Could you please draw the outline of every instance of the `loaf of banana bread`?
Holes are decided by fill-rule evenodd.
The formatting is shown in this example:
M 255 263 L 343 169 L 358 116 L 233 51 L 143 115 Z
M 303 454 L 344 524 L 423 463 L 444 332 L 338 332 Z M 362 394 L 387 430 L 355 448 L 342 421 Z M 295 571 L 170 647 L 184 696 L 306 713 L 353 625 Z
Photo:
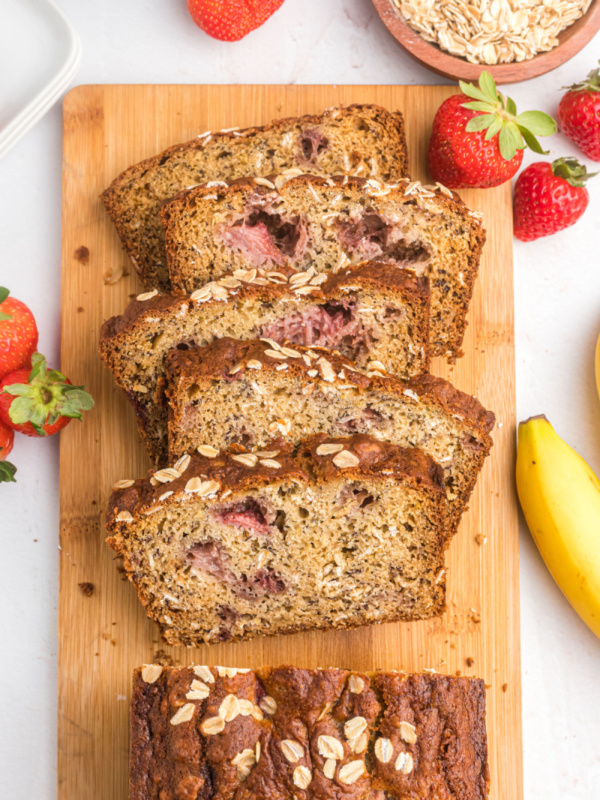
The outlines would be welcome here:
M 448 381 L 428 375 L 404 381 L 386 374 L 381 363 L 371 361 L 366 372 L 359 371 L 345 358 L 316 348 L 288 347 L 264 340 L 241 341 L 223 338 L 208 346 L 184 352 L 173 350 L 167 357 L 167 393 L 169 400 L 169 444 L 171 461 L 206 444 L 221 449 L 238 442 L 251 447 L 263 447 L 273 435 L 283 435 L 293 444 L 310 434 L 323 432 L 334 437 L 364 432 L 399 445 L 419 447 L 443 467 L 448 501 L 449 535 L 455 532 L 492 442 L 489 434 L 494 422 L 494 415 L 482 407 L 478 400 L 456 389 Z
M 130 800 L 305 800 L 486 800 L 490 789 L 485 718 L 485 689 L 483 680 L 437 674 L 408 674 L 400 672 L 361 672 L 330 668 L 311 670 L 288 666 L 255 670 L 200 666 L 173 668 L 151 664 L 135 670 L 130 711 Z
M 388 264 L 369 262 L 354 268 L 347 268 L 335 274 L 316 275 L 310 270 L 298 274 L 284 267 L 279 271 L 240 270 L 186 297 L 145 293 L 132 301 L 122 316 L 110 318 L 101 328 L 100 355 L 130 400 L 137 415 L 140 433 L 154 463 L 165 464 L 167 457 L 167 411 L 164 396 L 164 360 L 169 350 L 207 344 L 217 337 L 230 336 L 241 339 L 265 335 L 276 341 L 335 348 L 362 367 L 372 358 L 384 363 L 390 371 L 406 377 L 427 371 L 429 364 L 429 290 L 427 278 L 418 278 L 411 272 Z
M 400 112 L 390 112 L 376 105 L 355 105 L 345 108 L 331 108 L 321 114 L 274 121 L 263 127 L 207 132 L 188 142 L 174 146 L 155 156 L 130 167 L 117 177 L 101 197 L 116 227 L 124 248 L 146 287 L 167 290 L 169 285 L 162 230 L 158 214 L 160 203 L 192 185 L 253 175 L 267 175 L 297 168 L 304 172 L 324 175 L 349 173 L 389 181 L 408 176 L 408 167 L 403 118 Z
M 459 353 L 485 235 L 478 213 L 470 211 L 457 195 L 440 186 L 425 187 L 416 181 L 403 180 L 393 185 L 359 178 L 322 178 L 304 175 L 290 178 L 278 176 L 272 180 L 245 178 L 233 182 L 193 188 L 163 205 L 160 212 L 164 223 L 168 264 L 172 286 L 190 293 L 209 281 L 216 280 L 233 267 L 243 269 L 264 266 L 273 269 L 286 263 L 297 270 L 335 271 L 345 265 L 369 259 L 410 262 L 416 273 L 429 276 L 431 283 L 431 332 L 432 354 L 454 357 Z
M 293 456 L 281 445 L 254 452 L 239 450 L 223 454 L 206 445 L 197 455 L 183 457 L 172 467 L 155 472 L 149 480 L 119 481 L 110 499 L 107 521 L 110 547 L 122 557 L 125 570 L 149 616 L 158 623 L 168 644 L 194 645 L 312 629 L 346 628 L 374 622 L 425 619 L 444 612 L 445 584 L 444 554 L 446 501 L 441 468 L 418 449 L 405 449 L 364 436 L 331 439 L 319 434 L 304 441 Z

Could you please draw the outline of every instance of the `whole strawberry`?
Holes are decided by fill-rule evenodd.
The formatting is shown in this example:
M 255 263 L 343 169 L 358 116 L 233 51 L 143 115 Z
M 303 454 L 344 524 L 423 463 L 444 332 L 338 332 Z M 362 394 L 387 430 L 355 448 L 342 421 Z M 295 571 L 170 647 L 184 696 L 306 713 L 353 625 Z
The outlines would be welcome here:
M 563 97 L 559 105 L 558 114 L 562 132 L 577 145 L 586 156 L 595 161 L 600 161 L 600 68 L 589 72 L 587 79 L 570 87 L 568 92 Z
M 236 41 L 241 39 L 249 33 L 259 27 L 283 4 L 284 0 L 188 0 L 188 9 L 195 23 L 210 36 L 223 41 Z
M 29 309 L 23 302 L 9 296 L 9 290 L 0 286 L 0 379 L 12 371 L 27 364 L 37 345 L 38 339 L 38 332 L 34 317 Z
M 514 235 L 522 241 L 529 241 L 558 232 L 572 225 L 582 216 L 589 202 L 589 195 L 584 185 L 593 174 L 588 174 L 586 168 L 573 158 L 560 158 L 551 163 L 545 162 L 536 162 L 527 167 L 519 176 L 516 182 L 514 197 Z
M 513 177 L 521 164 L 524 148 L 528 147 L 538 153 L 545 153 L 535 137 L 551 135 L 556 132 L 556 124 L 550 115 L 537 111 L 524 112 L 518 115 L 514 101 L 499 92 L 491 75 L 484 70 L 479 77 L 479 86 L 459 82 L 462 94 L 450 96 L 439 108 L 434 119 L 428 154 L 429 171 L 433 179 L 451 188 L 487 188 L 499 185 Z
M 74 418 L 81 419 L 81 412 L 92 408 L 94 404 L 92 397 L 82 386 L 73 386 L 61 372 L 47 369 L 46 358 L 39 353 L 33 353 L 31 371 L 24 369 L 17 370 L 4 377 L 0 384 L 0 421 L 12 429 L 30 436 L 46 436 L 54 434 L 63 428 Z

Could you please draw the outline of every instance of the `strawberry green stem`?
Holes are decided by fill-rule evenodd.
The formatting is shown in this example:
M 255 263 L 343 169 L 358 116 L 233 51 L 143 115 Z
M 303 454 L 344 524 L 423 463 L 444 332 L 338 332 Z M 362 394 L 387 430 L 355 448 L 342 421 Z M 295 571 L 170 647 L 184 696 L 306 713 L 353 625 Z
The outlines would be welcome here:
M 552 171 L 555 176 L 562 178 L 568 182 L 572 187 L 579 188 L 585 186 L 586 181 L 598 174 L 596 173 L 588 173 L 586 166 L 581 164 L 575 157 L 563 157 L 553 161 L 551 165 Z
M 541 111 L 530 111 L 517 114 L 517 108 L 513 100 L 499 92 L 492 77 L 487 71 L 483 71 L 480 76 L 478 86 L 460 81 L 459 84 L 462 92 L 472 100 L 463 104 L 466 109 L 481 112 L 468 121 L 466 127 L 467 132 L 486 131 L 486 141 L 498 135 L 498 143 L 501 155 L 505 160 L 510 161 L 518 151 L 528 147 L 536 153 L 547 154 L 542 148 L 536 137 L 552 135 L 557 129 L 554 119 Z
M 12 422 L 17 425 L 31 423 L 38 435 L 46 435 L 44 426 L 53 424 L 63 417 L 81 419 L 81 412 L 92 408 L 94 403 L 90 394 L 81 386 L 73 386 L 60 371 L 47 369 L 45 357 L 39 353 L 32 355 L 32 367 L 27 384 L 12 384 L 4 387 L 4 392 L 15 397 L 10 406 L 9 415 Z

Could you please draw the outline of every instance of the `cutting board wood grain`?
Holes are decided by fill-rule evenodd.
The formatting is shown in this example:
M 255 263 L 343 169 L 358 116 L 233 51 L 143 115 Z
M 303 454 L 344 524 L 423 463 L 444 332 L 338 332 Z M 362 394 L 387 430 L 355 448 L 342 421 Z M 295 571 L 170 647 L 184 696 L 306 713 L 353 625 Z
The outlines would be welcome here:
M 436 360 L 433 371 L 480 398 L 497 416 L 493 453 L 487 461 L 459 531 L 448 551 L 448 612 L 440 618 L 417 623 L 368 626 L 347 632 L 309 633 L 193 649 L 165 647 L 104 542 L 103 520 L 110 489 L 117 479 L 143 476 L 149 465 L 138 439 L 133 412 L 96 355 L 99 329 L 105 318 L 122 312 L 129 298 L 142 290 L 97 196 L 127 166 L 206 130 L 265 123 L 274 117 L 313 113 L 333 104 L 374 103 L 405 112 L 412 176 L 425 180 L 426 148 L 429 129 L 437 106 L 453 91 L 450 87 L 354 86 L 78 86 L 64 100 L 62 291 L 62 368 L 75 383 L 86 383 L 97 403 L 82 424 L 74 422 L 60 435 L 60 540 L 58 766 L 58 800 L 124 800 L 127 796 L 128 712 L 132 669 L 143 662 L 224 664 L 242 666 L 288 663 L 309 667 L 338 666 L 365 669 L 433 670 L 483 677 L 488 687 L 488 727 L 493 800 L 522 799 L 521 715 L 517 509 L 512 476 L 515 434 L 515 387 L 510 186 L 462 193 L 469 206 L 485 213 L 488 240 L 470 312 L 463 357 L 453 367 Z

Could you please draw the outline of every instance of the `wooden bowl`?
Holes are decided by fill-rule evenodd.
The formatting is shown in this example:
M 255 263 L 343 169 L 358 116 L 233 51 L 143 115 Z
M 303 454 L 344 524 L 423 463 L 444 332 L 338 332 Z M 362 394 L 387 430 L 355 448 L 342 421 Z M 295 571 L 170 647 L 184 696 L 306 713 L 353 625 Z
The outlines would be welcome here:
M 462 57 L 453 55 L 440 49 L 437 45 L 427 41 L 407 24 L 392 0 L 373 0 L 374 5 L 383 22 L 398 42 L 417 61 L 431 70 L 445 77 L 457 80 L 477 81 L 483 68 L 491 73 L 497 84 L 513 83 L 530 79 L 551 71 L 566 62 L 583 48 L 592 38 L 600 28 L 600 0 L 594 0 L 585 15 L 558 35 L 559 45 L 550 51 L 541 53 L 526 61 L 495 65 L 473 64 Z

